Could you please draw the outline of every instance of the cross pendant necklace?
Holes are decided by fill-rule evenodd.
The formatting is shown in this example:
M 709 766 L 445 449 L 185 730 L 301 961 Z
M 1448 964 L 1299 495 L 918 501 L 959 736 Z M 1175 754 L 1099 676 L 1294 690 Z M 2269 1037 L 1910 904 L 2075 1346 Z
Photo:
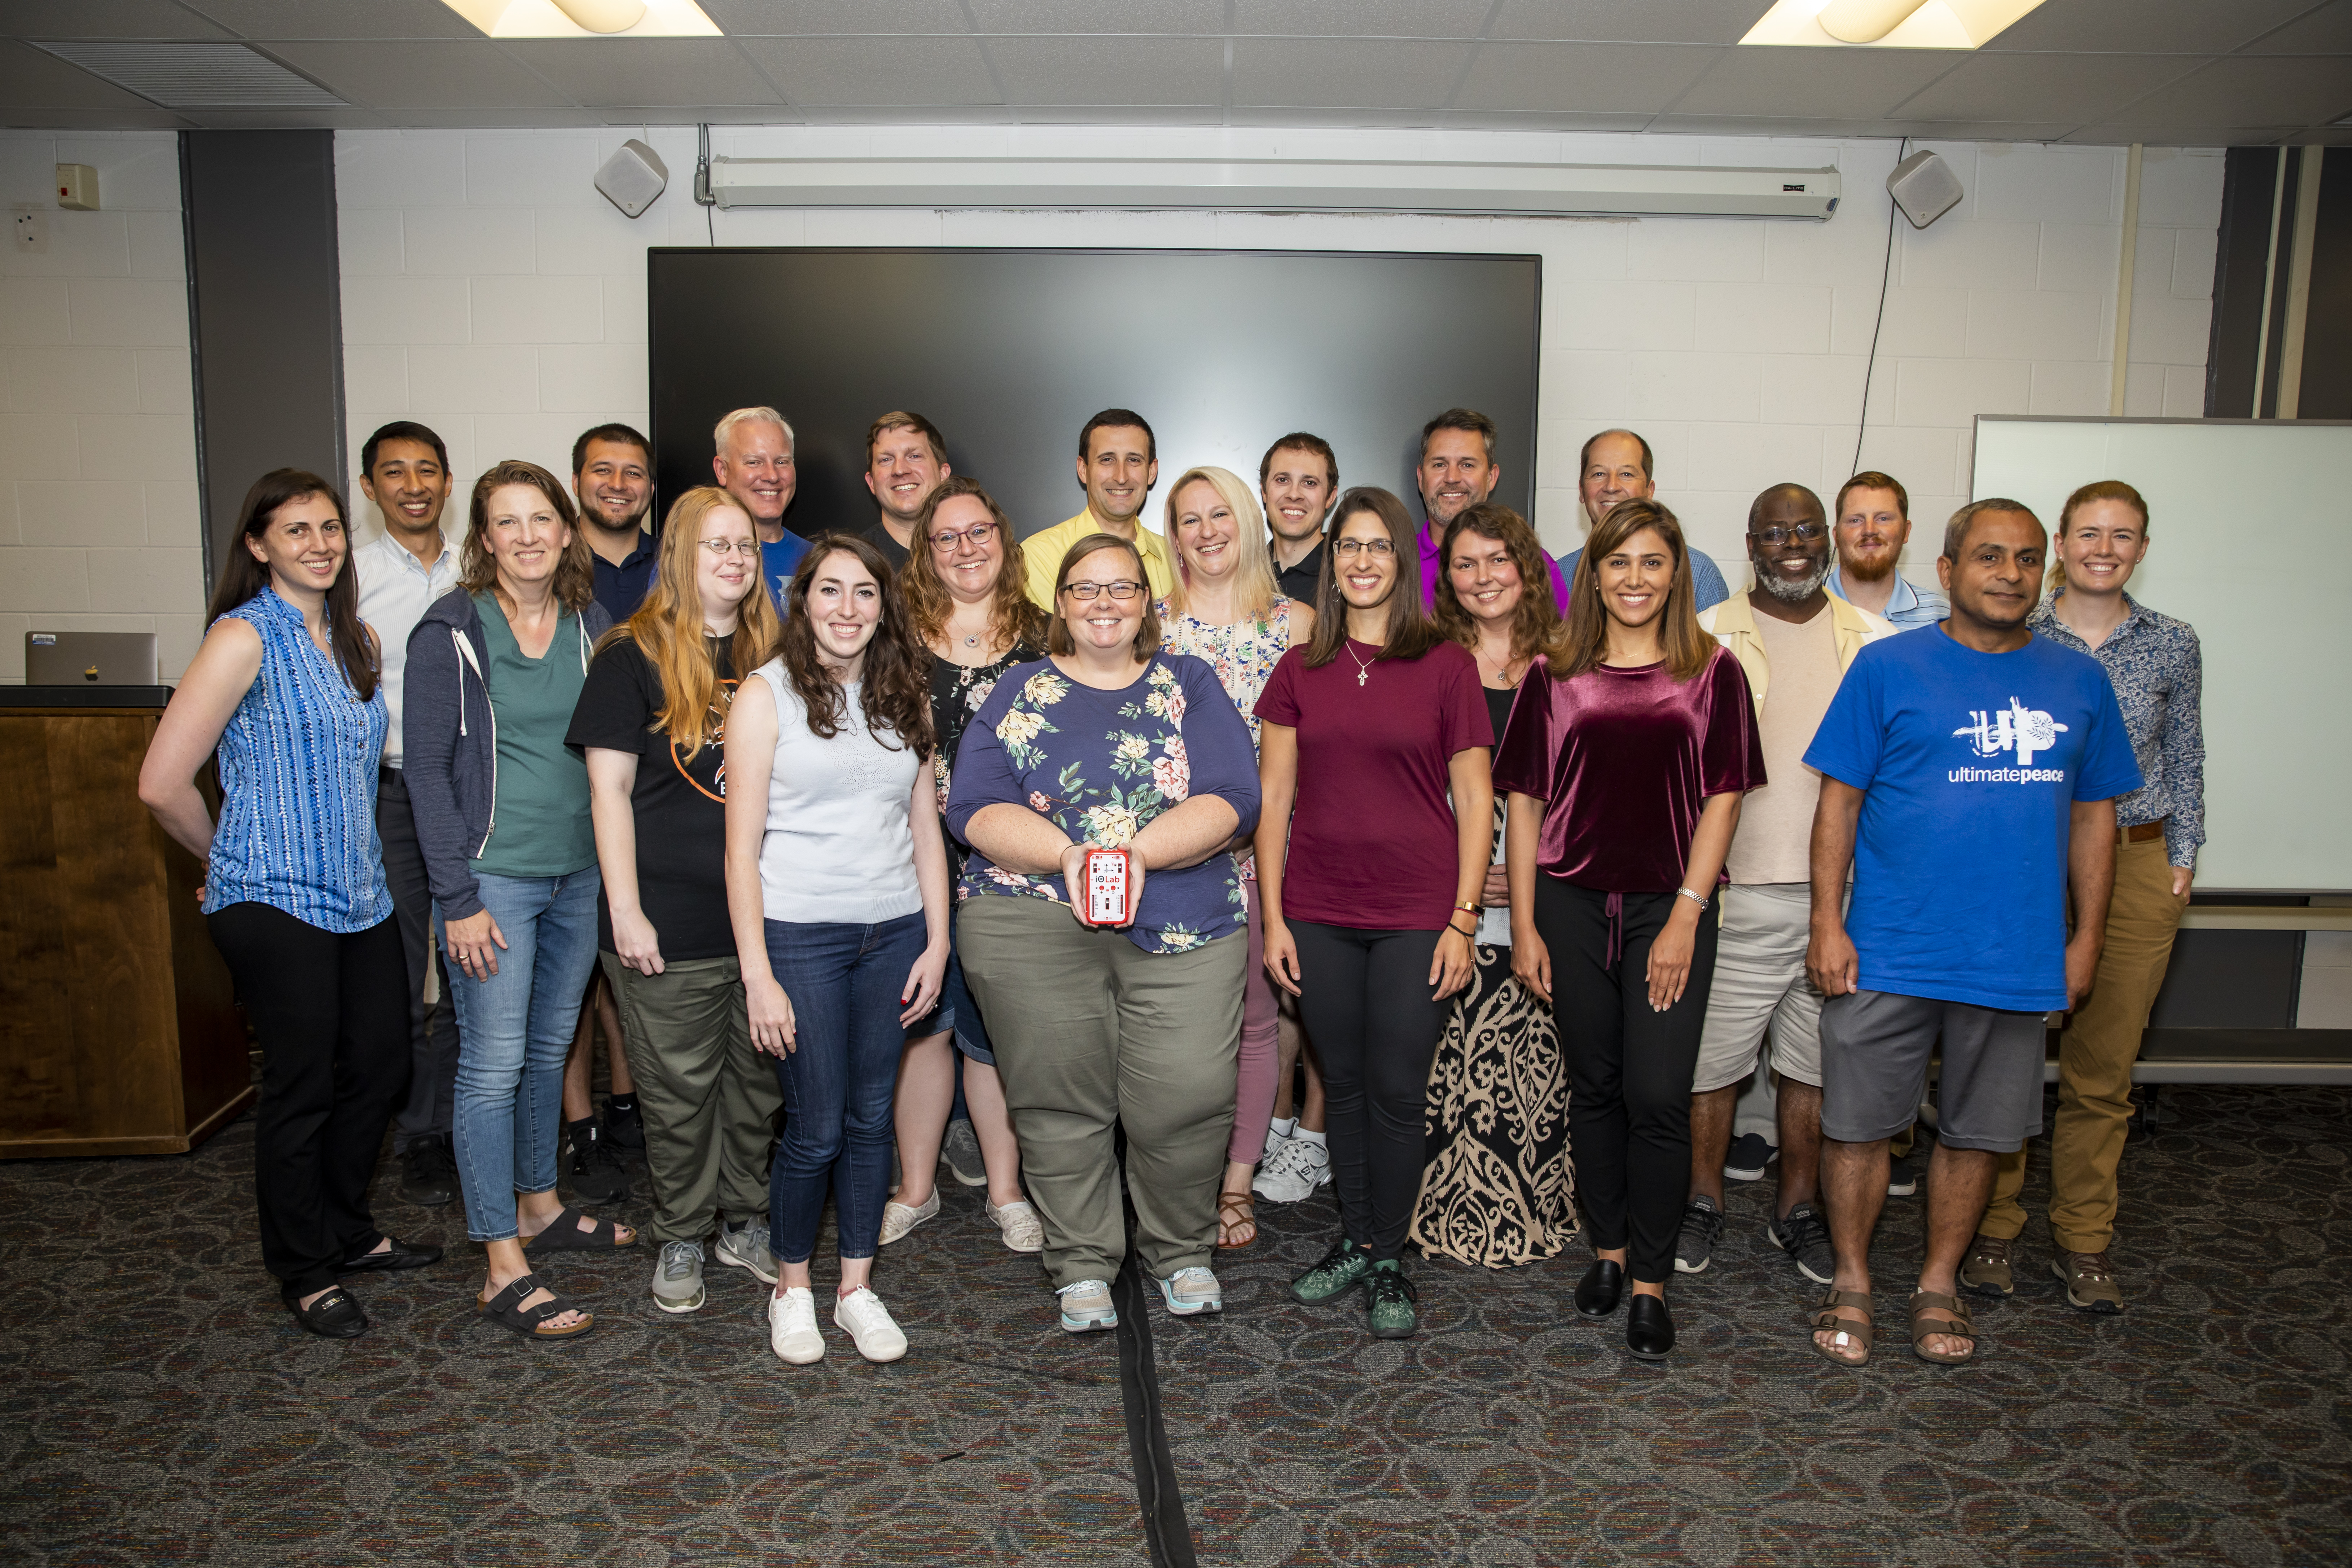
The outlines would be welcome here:
M 1353 646 L 1349 646 L 1348 650 L 1352 660 L 1357 663 L 1359 668 L 1358 684 L 1360 688 L 1367 683 L 1370 667 L 1355 652 Z

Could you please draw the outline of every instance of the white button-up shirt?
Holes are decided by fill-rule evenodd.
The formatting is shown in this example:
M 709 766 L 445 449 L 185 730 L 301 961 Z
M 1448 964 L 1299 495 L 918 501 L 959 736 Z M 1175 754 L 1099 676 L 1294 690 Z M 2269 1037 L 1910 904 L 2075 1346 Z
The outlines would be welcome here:
M 354 552 L 361 618 L 373 628 L 381 643 L 382 683 L 388 707 L 390 722 L 383 755 L 383 765 L 399 768 L 403 761 L 402 725 L 405 655 L 408 637 L 427 607 L 457 584 L 458 554 L 443 535 L 440 552 L 430 570 L 389 533 Z

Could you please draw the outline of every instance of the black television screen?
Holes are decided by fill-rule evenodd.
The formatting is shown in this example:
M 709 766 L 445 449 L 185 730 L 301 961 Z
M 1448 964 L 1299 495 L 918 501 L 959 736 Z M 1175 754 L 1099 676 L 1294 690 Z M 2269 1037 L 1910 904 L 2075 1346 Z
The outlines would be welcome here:
M 1072 517 L 1085 503 L 1075 472 L 1077 431 L 1100 408 L 1132 407 L 1154 426 L 1161 473 L 1143 521 L 1158 530 L 1169 483 L 1193 464 L 1223 465 L 1255 483 L 1259 459 L 1275 437 L 1302 428 L 1326 437 L 1339 455 L 1341 485 L 1381 484 L 1419 508 L 1412 477 L 1423 422 L 1457 405 L 1485 411 L 1500 427 L 1498 500 L 1530 514 L 1538 362 L 1539 259 L 1534 256 L 1168 250 L 654 247 L 649 253 L 651 416 L 661 506 L 710 476 L 711 426 L 730 408 L 767 404 L 781 411 L 797 434 L 798 491 L 786 522 L 803 535 L 868 526 L 878 513 L 864 484 L 866 431 L 874 416 L 898 407 L 921 412 L 944 432 L 951 467 L 985 483 L 1024 534 Z

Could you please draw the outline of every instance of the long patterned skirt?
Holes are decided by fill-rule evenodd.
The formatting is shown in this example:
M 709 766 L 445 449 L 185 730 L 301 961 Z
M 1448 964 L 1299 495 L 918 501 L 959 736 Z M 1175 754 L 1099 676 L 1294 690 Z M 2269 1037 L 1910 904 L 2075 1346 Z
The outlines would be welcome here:
M 1553 1013 L 1513 977 L 1508 946 L 1478 946 L 1472 984 L 1458 1000 L 1433 1057 L 1426 1104 L 1427 1162 L 1408 1237 L 1428 1256 L 1444 1255 L 1471 1265 L 1496 1268 L 1528 1264 L 1558 1254 L 1574 1233 L 1573 1184 L 1567 1121 L 1568 1079 Z

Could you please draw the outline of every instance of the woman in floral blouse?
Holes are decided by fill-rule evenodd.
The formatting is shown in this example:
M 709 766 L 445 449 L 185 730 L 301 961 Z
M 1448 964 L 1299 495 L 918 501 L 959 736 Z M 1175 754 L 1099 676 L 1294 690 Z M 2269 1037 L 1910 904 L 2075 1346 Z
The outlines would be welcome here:
M 1256 701 L 1280 657 L 1312 634 L 1314 611 L 1277 592 L 1262 511 L 1244 480 L 1222 468 L 1197 468 L 1181 476 L 1169 492 L 1165 534 L 1175 558 L 1171 591 L 1159 605 L 1166 648 L 1207 660 L 1257 741 Z M 1254 856 L 1244 844 L 1234 851 L 1248 910 L 1249 959 L 1238 1059 L 1235 1118 L 1219 1202 L 1220 1247 L 1244 1247 L 1256 1237 L 1252 1193 L 1253 1172 L 1265 1152 L 1276 1087 L 1278 1010 L 1273 984 L 1262 966 L 1263 928 L 1256 894 Z
M 1009 520 L 977 481 L 957 475 L 938 487 L 915 528 L 914 552 L 898 574 L 914 627 L 931 653 L 930 690 L 935 742 L 933 769 L 942 809 L 948 799 L 954 751 L 971 718 L 1009 668 L 1042 658 L 1046 617 L 1025 595 L 1026 570 Z M 895 1121 L 903 1183 L 886 1209 L 879 1239 L 890 1244 L 940 1211 L 935 1175 L 956 1089 L 955 1052 L 964 1057 L 963 1090 L 987 1173 L 986 1215 L 1013 1251 L 1036 1253 L 1044 1244 L 1041 1226 L 1021 1186 L 1020 1149 L 1007 1111 L 989 1037 L 952 948 L 940 1011 L 910 1029 L 898 1084 Z M 961 874 L 968 848 L 950 837 L 947 845 L 951 874 Z
M 1046 659 L 1010 668 L 975 714 L 960 747 L 947 808 L 950 833 L 972 847 L 959 884 L 959 942 L 969 985 L 988 1019 L 1066 1330 L 1080 1331 L 1116 1325 L 1109 1284 L 1126 1252 L 1113 1124 L 1126 1129 L 1128 1188 L 1137 1212 L 1137 1248 L 1174 1315 L 1221 1310 L 1222 1288 L 1209 1266 L 1217 1231 L 1214 1202 L 1232 1126 L 1246 942 L 1244 898 L 1230 848 L 1257 817 L 1258 785 L 1248 731 L 1206 662 L 1161 648 L 1160 624 L 1136 545 L 1105 533 L 1079 539 L 1059 563 Z M 1087 847 L 1123 848 L 1137 897 L 1133 922 L 1118 930 L 1079 921 L 1081 871 Z

